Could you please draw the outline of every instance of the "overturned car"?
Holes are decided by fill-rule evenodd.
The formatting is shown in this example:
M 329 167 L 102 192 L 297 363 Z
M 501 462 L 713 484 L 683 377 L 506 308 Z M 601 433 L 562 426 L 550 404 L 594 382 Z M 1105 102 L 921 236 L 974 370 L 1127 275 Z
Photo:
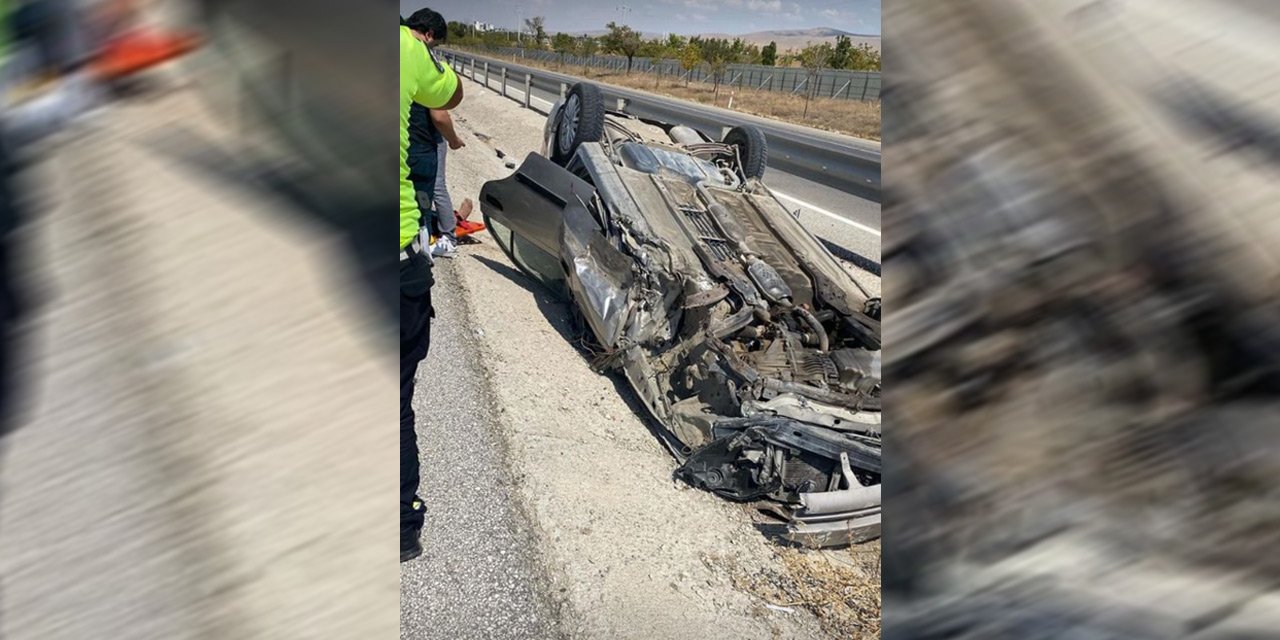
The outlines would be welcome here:
M 543 155 L 530 153 L 512 176 L 486 183 L 480 197 L 486 224 L 511 261 L 530 276 L 569 299 L 599 353 L 598 368 L 621 371 L 662 428 L 659 435 L 681 463 L 676 475 L 687 483 L 735 501 L 755 503 L 784 539 L 815 546 L 849 544 L 879 537 L 880 522 L 881 423 L 880 404 L 880 300 L 867 295 L 818 240 L 812 236 L 761 182 L 767 163 L 766 139 L 758 129 L 735 126 L 718 142 L 688 127 L 644 120 L 606 109 L 598 87 L 580 82 L 552 108 L 546 127 Z M 641 126 L 665 133 L 666 141 L 636 133 Z

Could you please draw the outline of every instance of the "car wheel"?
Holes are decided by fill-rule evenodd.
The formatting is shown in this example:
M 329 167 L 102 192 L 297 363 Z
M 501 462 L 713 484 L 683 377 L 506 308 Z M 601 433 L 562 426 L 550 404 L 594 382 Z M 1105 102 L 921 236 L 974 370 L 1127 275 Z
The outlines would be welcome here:
M 585 83 L 577 83 L 571 87 L 560 110 L 553 150 L 552 160 L 564 166 L 583 142 L 592 142 L 602 140 L 604 133 L 605 110 L 603 96 L 599 88 L 594 85 Z
M 768 146 L 766 138 L 761 130 L 751 125 L 745 125 L 731 128 L 724 137 L 723 142 L 737 147 L 743 173 L 746 178 L 753 178 L 762 179 L 767 166 Z

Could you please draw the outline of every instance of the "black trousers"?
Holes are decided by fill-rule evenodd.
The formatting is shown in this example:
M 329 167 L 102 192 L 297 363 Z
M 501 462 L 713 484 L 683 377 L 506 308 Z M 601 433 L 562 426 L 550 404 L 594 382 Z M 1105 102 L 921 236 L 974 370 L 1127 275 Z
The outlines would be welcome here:
M 14 181 L 15 167 L 11 164 L 4 139 L 0 139 L 0 438 L 16 425 L 18 393 L 16 371 L 20 329 L 26 315 L 26 298 L 19 289 L 18 248 L 16 244 L 22 221 Z
M 414 390 L 414 379 L 419 365 L 428 353 L 430 340 L 430 320 L 434 316 L 430 291 L 433 280 L 430 261 L 425 255 L 417 254 L 400 264 L 400 377 L 401 381 L 400 402 L 400 516 L 402 546 L 416 537 L 424 522 L 422 501 L 417 494 L 420 477 L 420 466 L 415 427 L 415 416 L 412 405 Z

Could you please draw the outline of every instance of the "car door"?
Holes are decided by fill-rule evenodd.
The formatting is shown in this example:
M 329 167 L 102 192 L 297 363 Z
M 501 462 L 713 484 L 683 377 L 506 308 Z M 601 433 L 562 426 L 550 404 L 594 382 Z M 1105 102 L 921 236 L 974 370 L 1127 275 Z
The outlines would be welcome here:
M 580 206 L 592 200 L 596 191 L 590 184 L 538 154 L 530 153 L 518 169 L 510 177 L 485 183 L 480 193 L 481 207 L 487 227 L 511 260 L 528 274 L 559 293 L 565 293 L 565 274 L 561 259 L 560 242 L 565 208 L 570 205 Z
M 530 154 L 511 177 L 486 183 L 481 192 L 481 208 L 490 232 L 517 266 L 561 295 L 572 299 L 601 345 L 610 349 L 618 343 L 630 313 L 631 260 L 606 239 L 599 222 L 587 206 L 595 198 L 595 189 L 589 183 L 540 155 Z

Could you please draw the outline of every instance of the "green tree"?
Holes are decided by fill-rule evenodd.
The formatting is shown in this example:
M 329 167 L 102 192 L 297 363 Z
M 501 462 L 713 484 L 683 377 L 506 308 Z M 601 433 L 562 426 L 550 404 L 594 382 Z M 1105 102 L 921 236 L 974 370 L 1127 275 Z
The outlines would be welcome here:
M 575 44 L 574 39 L 570 35 L 563 33 L 557 33 L 552 39 L 552 46 L 553 50 L 560 54 L 560 65 L 562 69 L 564 65 L 564 58 L 566 54 L 574 50 Z
M 878 71 L 881 69 L 881 53 L 873 48 L 869 45 L 864 43 L 852 49 L 848 63 L 844 68 L 853 70 Z
M 541 48 L 546 37 L 545 26 L 545 18 L 542 16 L 534 16 L 524 20 L 525 25 L 534 37 L 535 41 L 534 48 Z
M 471 26 L 455 21 L 448 21 L 447 26 L 448 42 L 459 44 L 468 44 L 469 39 L 468 32 L 472 31 Z
M 818 75 L 828 65 L 833 53 L 834 49 L 830 43 L 809 44 L 799 52 L 798 57 L 803 67 L 808 71 L 807 77 L 805 109 L 801 117 L 806 118 L 810 102 L 815 95 Z
M 777 61 L 777 46 L 776 42 L 772 41 L 761 50 L 761 60 L 760 64 L 767 66 L 774 66 Z
M 638 50 L 638 55 L 644 57 L 651 57 L 656 58 L 662 56 L 665 49 L 665 45 L 666 41 L 661 39 L 654 39 L 650 40 L 643 40 Z
M 584 58 L 584 64 L 583 75 L 588 75 L 590 58 L 596 54 L 599 49 L 599 43 L 597 39 L 589 36 L 584 36 L 577 41 L 576 50 L 576 54 Z
M 481 40 L 484 46 L 496 48 L 497 47 L 508 46 L 511 42 L 510 34 L 504 32 L 492 31 L 482 33 Z
M 650 56 L 653 60 L 655 79 L 655 89 L 659 88 L 664 66 L 662 62 L 671 59 L 680 59 L 687 45 L 686 39 L 678 34 L 669 34 L 665 39 L 657 39 L 650 41 L 652 45 L 647 53 L 641 54 Z
M 741 54 L 742 44 L 740 40 L 733 43 L 723 39 L 710 38 L 701 40 L 700 47 L 703 61 L 707 63 L 712 75 L 714 86 L 714 97 L 718 99 L 718 92 L 728 66 L 737 60 Z
M 631 72 L 632 63 L 639 50 L 642 43 L 640 34 L 628 26 L 620 25 L 611 21 L 606 25 L 608 32 L 603 38 L 604 50 L 626 56 L 627 60 L 627 74 Z
M 698 66 L 702 61 L 702 53 L 698 44 L 692 41 L 685 44 L 680 53 L 680 58 L 681 68 L 686 71 L 685 80 L 685 85 L 688 86 L 692 70 Z
M 851 39 L 847 36 L 843 35 L 839 35 L 828 62 L 830 68 L 837 69 L 848 69 L 853 59 L 853 51 Z

